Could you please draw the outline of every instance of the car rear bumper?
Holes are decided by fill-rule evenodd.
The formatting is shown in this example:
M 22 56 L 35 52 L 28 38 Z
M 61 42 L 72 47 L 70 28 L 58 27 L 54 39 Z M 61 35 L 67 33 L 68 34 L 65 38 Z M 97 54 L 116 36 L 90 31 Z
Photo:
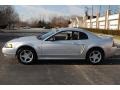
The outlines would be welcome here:
M 113 47 L 110 49 L 106 50 L 106 58 L 114 56 L 117 50 L 117 47 Z

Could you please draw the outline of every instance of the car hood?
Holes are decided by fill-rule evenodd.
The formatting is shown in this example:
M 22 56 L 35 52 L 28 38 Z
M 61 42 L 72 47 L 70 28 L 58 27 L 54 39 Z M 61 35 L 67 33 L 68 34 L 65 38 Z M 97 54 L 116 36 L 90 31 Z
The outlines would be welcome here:
M 37 41 L 38 40 L 36 36 L 28 36 L 26 37 L 21 37 L 14 39 L 8 42 L 30 42 Z

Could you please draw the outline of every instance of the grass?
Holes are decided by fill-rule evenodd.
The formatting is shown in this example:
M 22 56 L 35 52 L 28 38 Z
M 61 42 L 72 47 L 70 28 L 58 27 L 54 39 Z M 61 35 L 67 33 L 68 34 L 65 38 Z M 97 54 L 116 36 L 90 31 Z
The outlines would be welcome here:
M 120 41 L 120 36 L 114 35 L 113 36 L 115 39 L 119 39 Z

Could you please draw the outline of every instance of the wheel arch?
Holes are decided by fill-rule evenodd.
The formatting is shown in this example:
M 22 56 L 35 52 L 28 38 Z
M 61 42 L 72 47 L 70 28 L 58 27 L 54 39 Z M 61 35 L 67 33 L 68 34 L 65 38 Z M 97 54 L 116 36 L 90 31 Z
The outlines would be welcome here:
M 35 48 L 29 45 L 23 45 L 19 47 L 18 48 L 16 52 L 16 56 L 17 54 L 18 53 L 20 49 L 24 48 L 28 48 L 33 50 L 34 51 L 37 58 L 38 58 L 37 52 L 36 52 Z
M 98 46 L 93 46 L 95 47 L 92 47 L 87 50 L 86 57 L 86 59 L 90 51 L 95 50 L 93 49 L 97 49 L 101 51 L 105 58 L 105 55 L 106 57 L 105 52 L 103 48 Z

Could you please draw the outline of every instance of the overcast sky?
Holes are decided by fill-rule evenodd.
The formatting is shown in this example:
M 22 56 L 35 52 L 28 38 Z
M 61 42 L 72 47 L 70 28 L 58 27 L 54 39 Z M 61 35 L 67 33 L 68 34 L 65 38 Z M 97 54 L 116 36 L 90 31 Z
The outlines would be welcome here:
M 88 7 L 89 9 L 89 13 L 90 15 L 92 11 L 91 7 L 92 9 L 92 6 L 88 5 L 73 5 L 75 6 L 71 5 L 15 5 L 15 7 L 14 5 L 15 9 L 18 13 L 20 17 L 20 19 L 24 21 L 29 20 L 32 18 L 36 19 L 43 18 L 46 20 L 49 20 L 50 17 L 55 16 L 69 16 L 74 15 L 83 16 L 85 11 L 85 7 Z M 101 14 L 104 14 L 105 10 L 109 7 L 108 5 L 101 5 L 101 10 Z M 93 6 L 93 9 L 94 13 L 93 11 L 94 15 L 98 10 L 99 12 L 100 6 L 100 5 L 96 5 L 98 6 Z M 115 12 L 117 11 L 119 6 L 117 6 L 113 5 L 115 6 L 110 6 L 110 8 L 111 10 Z

